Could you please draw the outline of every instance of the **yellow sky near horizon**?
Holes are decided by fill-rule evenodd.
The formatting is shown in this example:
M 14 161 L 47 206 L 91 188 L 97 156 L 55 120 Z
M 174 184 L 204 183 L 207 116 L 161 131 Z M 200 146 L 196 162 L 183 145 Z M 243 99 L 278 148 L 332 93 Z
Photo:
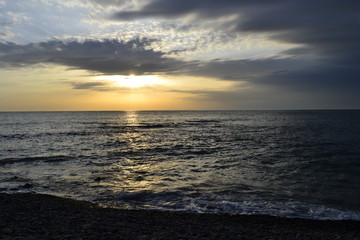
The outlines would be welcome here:
M 102 110 L 106 111 L 129 110 L 187 110 L 220 109 L 224 107 L 220 102 L 210 101 L 201 101 L 201 94 L 197 94 L 196 91 L 225 91 L 232 88 L 233 82 L 201 77 L 173 76 L 157 76 L 153 75 L 149 76 L 142 76 L 100 75 L 96 75 L 84 70 L 70 70 L 65 67 L 64 66 L 46 66 L 2 71 L 0 76 L 3 80 L 0 87 L 0 111 L 91 111 Z

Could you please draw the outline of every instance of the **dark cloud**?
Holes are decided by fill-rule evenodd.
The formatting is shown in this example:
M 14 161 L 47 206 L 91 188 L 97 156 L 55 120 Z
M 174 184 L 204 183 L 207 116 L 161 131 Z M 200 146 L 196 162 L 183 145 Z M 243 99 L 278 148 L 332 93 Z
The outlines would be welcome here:
M 132 0 L 88 0 L 91 2 L 98 4 L 102 6 L 121 6 L 128 5 L 132 4 Z
M 317 54 L 325 57 L 329 60 L 333 61 L 350 63 L 354 61 L 360 61 L 360 34 L 357 33 L 360 26 L 360 2 L 353 0 L 348 1 L 332 0 L 323 0 L 315 1 L 311 0 L 295 1 L 283 0 L 267 1 L 263 0 L 257 1 L 243 0 L 245 1 L 231 0 L 201 0 L 195 1 L 185 0 L 181 1 L 163 0 L 150 0 L 148 4 L 138 11 L 118 12 L 112 17 L 121 20 L 128 20 L 147 17 L 165 17 L 170 18 L 182 16 L 189 14 L 194 14 L 198 16 L 198 21 L 204 18 L 214 18 L 232 15 L 239 16 L 233 20 L 233 31 L 242 32 L 265 32 L 271 34 L 271 38 L 280 41 L 305 45 L 302 50 L 307 49 L 307 53 Z
M 241 60 L 221 61 L 214 61 L 188 69 L 192 74 L 197 75 L 215 76 L 223 79 L 248 82 L 259 87 L 274 88 L 291 93 L 301 93 L 314 94 L 311 96 L 331 96 L 339 102 L 359 102 L 360 98 L 357 93 L 360 89 L 359 77 L 360 53 L 360 2 L 353 0 L 346 1 L 334 0 L 321 0 L 317 1 L 309 0 L 298 1 L 286 0 L 265 1 L 211 0 L 192 1 L 188 0 L 179 1 L 165 0 L 150 0 L 148 4 L 138 11 L 118 12 L 113 17 L 119 20 L 129 20 L 138 18 L 155 17 L 176 18 L 190 14 L 197 16 L 197 22 L 210 19 L 215 20 L 220 17 L 230 16 L 238 16 L 232 19 L 230 31 L 234 32 L 261 33 L 267 33 L 272 40 L 288 43 L 299 44 L 300 47 L 291 49 L 282 53 L 292 57 L 284 59 Z M 225 27 L 221 30 L 228 29 L 229 21 Z M 317 99 L 308 97 L 307 99 Z
M 82 42 L 76 41 L 69 42 L 57 41 L 53 41 L 24 45 L 20 45 L 13 43 L 0 43 L 0 67 L 6 67 L 11 68 L 28 66 L 40 63 L 50 63 L 63 65 L 75 69 L 82 69 L 107 74 L 120 74 L 124 75 L 135 74 L 137 75 L 173 71 L 175 66 L 181 62 L 164 57 L 165 53 L 161 52 L 157 52 L 148 48 L 151 41 L 146 39 L 136 39 L 131 41 L 126 42 L 114 40 L 106 40 L 102 41 L 90 40 Z
M 86 82 L 84 83 L 72 83 L 73 89 L 81 89 L 79 90 L 85 89 L 85 90 L 89 89 L 103 91 L 107 91 L 111 89 L 108 85 L 109 85 L 109 83 L 101 82 Z
M 331 64 L 305 58 L 285 58 L 281 59 L 271 58 L 266 59 L 252 60 L 238 60 L 216 61 L 195 64 L 177 73 L 181 74 L 195 76 L 202 76 L 211 77 L 219 79 L 238 82 L 248 89 L 249 87 L 255 89 L 267 89 L 269 99 L 288 94 L 302 95 L 306 99 L 318 99 L 309 97 L 310 95 L 319 97 L 330 96 L 334 99 L 339 98 L 336 102 L 341 102 L 340 99 L 352 99 L 352 102 L 360 107 L 360 96 L 358 93 L 360 89 L 360 82 L 358 78 L 360 74 L 360 68 L 353 66 L 341 66 L 337 64 Z M 239 96 L 237 98 L 242 99 L 244 95 L 249 96 L 249 92 L 234 91 L 229 95 L 225 92 L 223 98 L 227 99 L 226 95 L 234 97 L 238 92 Z M 252 94 L 258 99 L 266 94 L 252 91 Z M 205 94 L 219 97 L 223 95 L 211 92 Z
M 168 0 L 151 0 L 142 9 L 135 11 L 124 11 L 116 13 L 113 17 L 120 20 L 130 20 L 138 18 L 159 17 L 168 17 L 170 18 L 182 16 L 188 14 L 197 14 L 202 17 L 211 18 L 235 13 L 239 13 L 239 8 L 247 8 L 252 6 L 254 1 L 246 0 L 242 1 L 234 0 L 224 0 L 220 1 L 216 0 L 199 0 L 195 1 L 189 0 L 176 1 Z M 260 0 L 255 2 L 260 6 L 268 6 L 274 3 L 284 1 L 271 1 Z
M 206 104 L 214 102 L 222 105 L 222 109 L 233 109 L 262 110 L 267 109 L 269 110 L 284 109 L 355 109 L 360 107 L 359 102 L 360 98 L 358 94 L 354 92 L 345 94 L 341 91 L 328 91 L 328 89 L 324 91 L 288 91 L 290 90 L 284 91 L 284 88 L 279 88 L 275 86 L 267 86 L 261 85 L 255 87 L 251 85 L 239 85 L 238 87 L 234 86 L 231 90 L 221 90 L 203 91 L 199 90 L 189 91 L 182 91 L 174 90 L 174 92 L 182 92 L 188 94 L 186 99 L 200 103 Z
M 90 40 L 82 42 L 76 41 L 69 42 L 57 41 L 44 42 L 35 44 L 21 45 L 13 43 L 0 43 L 0 67 L 16 68 L 17 67 L 26 67 L 41 63 L 50 63 L 62 65 L 75 69 L 82 69 L 109 75 L 116 74 L 121 74 L 126 75 L 135 74 L 139 75 L 143 74 L 156 73 L 179 75 L 200 76 L 204 76 L 226 80 L 241 81 L 248 81 L 278 71 L 296 69 L 296 66 L 304 66 L 297 59 L 296 64 L 290 59 L 275 59 L 251 60 L 216 60 L 205 62 L 196 61 L 186 62 L 166 57 L 164 52 L 157 52 L 148 48 L 151 42 L 146 39 L 137 39 L 126 42 L 111 40 L 98 41 Z M 92 88 L 101 83 L 96 82 L 77 85 L 74 87 L 78 89 Z
M 249 82 L 254 81 L 259 78 L 267 76 L 274 73 L 286 71 L 293 71 L 304 67 L 309 65 L 308 61 L 304 59 L 304 60 L 289 58 L 278 59 L 274 58 L 265 58 L 267 59 L 249 60 L 248 59 L 242 60 L 214 60 L 206 62 L 195 62 L 191 65 L 181 71 L 178 71 L 178 74 L 197 76 L 205 76 L 224 80 L 239 81 L 245 81 Z

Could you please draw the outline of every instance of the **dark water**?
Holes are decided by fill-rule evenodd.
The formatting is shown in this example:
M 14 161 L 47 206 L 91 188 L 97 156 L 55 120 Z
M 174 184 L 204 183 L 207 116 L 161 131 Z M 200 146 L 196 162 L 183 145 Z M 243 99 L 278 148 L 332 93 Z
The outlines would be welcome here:
M 103 205 L 124 208 L 150 208 L 154 209 L 243 214 L 261 214 L 322 219 L 360 219 L 360 111 L 338 111 L 185 111 L 163 112 L 68 112 L 0 113 L 0 189 L 7 192 L 32 191 L 94 201 Z

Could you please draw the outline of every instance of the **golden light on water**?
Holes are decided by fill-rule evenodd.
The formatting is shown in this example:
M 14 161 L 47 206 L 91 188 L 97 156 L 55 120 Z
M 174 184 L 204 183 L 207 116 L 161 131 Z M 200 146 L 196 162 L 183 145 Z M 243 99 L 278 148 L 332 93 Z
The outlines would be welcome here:
M 135 125 L 139 124 L 138 118 L 138 114 L 137 111 L 127 111 L 126 114 L 126 119 L 125 117 L 126 123 L 127 125 L 132 126 L 130 125 Z
M 163 85 L 167 85 L 168 83 L 166 80 L 158 76 L 154 75 L 144 75 L 140 76 L 132 75 L 110 75 L 106 76 L 101 76 L 94 78 L 97 80 L 104 80 L 112 82 L 114 86 L 120 87 L 131 88 L 139 88 L 156 86 Z

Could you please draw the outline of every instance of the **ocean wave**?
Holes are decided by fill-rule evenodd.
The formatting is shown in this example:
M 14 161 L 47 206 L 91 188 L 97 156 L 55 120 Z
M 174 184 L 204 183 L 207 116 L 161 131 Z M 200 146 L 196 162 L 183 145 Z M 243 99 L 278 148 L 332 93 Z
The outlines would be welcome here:
M 98 128 L 103 129 L 108 129 L 112 130 L 116 129 L 121 130 L 142 129 L 165 128 L 172 127 L 176 127 L 176 124 L 168 123 L 165 124 L 161 123 L 143 123 L 127 125 L 112 124 L 108 124 L 104 123 L 99 126 L 98 127 Z
M 7 140 L 10 139 L 24 139 L 28 137 L 28 135 L 26 134 L 8 134 L 6 135 L 2 134 L 1 136 L 0 134 L 0 139 L 2 138 Z
M 212 119 L 208 120 L 204 119 L 205 120 L 186 120 L 186 122 L 193 123 L 217 123 L 221 122 L 220 120 L 216 120 Z
M 185 194 L 179 191 L 167 192 L 140 191 L 138 192 L 121 192 L 114 196 L 98 199 L 94 199 L 95 202 L 99 202 L 104 206 L 120 207 L 125 205 L 129 208 L 138 209 L 153 209 L 167 211 L 182 211 L 202 213 L 206 213 L 246 215 L 266 215 L 293 218 L 299 218 L 325 220 L 360 220 L 360 213 L 351 211 L 342 210 L 321 205 L 312 204 L 295 201 L 289 201 L 281 203 L 270 202 L 263 199 L 251 197 L 246 197 L 234 199 L 231 195 L 219 195 L 213 194 L 209 195 L 205 194 Z
M 58 162 L 69 161 L 74 159 L 74 157 L 67 156 L 61 155 L 57 155 L 59 156 L 50 156 L 32 157 L 14 158 L 10 158 L 0 159 L 0 166 L 2 166 L 8 164 L 24 163 L 28 163 L 30 164 L 34 162 L 42 162 L 51 163 Z
M 66 131 L 64 132 L 51 132 L 35 133 L 31 132 L 27 133 L 11 134 L 4 134 L 0 135 L 0 139 L 2 138 L 8 140 L 21 140 L 30 139 L 51 137 L 58 136 L 87 136 L 93 134 L 93 132 L 87 131 Z

